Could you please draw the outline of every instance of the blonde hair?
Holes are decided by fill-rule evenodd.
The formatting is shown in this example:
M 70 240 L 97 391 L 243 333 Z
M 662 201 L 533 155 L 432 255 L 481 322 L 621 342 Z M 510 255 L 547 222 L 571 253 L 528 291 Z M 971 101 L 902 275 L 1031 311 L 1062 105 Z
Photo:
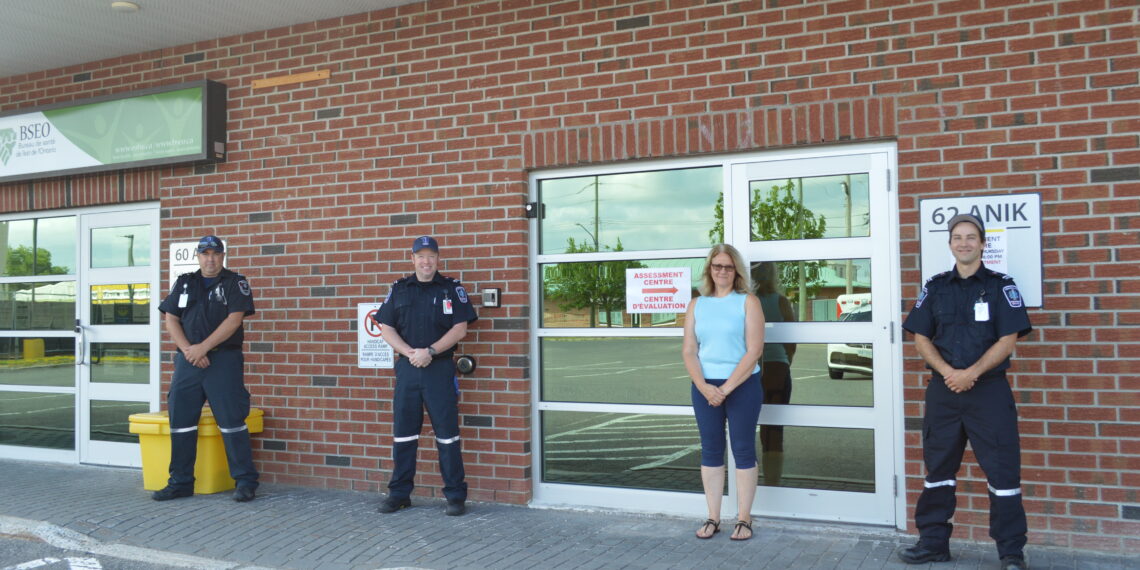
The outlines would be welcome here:
M 722 243 L 713 246 L 707 255 L 701 277 L 699 288 L 700 295 L 710 295 L 716 290 L 711 275 L 711 263 L 716 256 L 723 253 L 729 255 L 735 268 L 734 273 L 733 290 L 738 293 L 748 294 L 751 289 L 751 279 L 741 255 L 737 249 L 730 245 Z

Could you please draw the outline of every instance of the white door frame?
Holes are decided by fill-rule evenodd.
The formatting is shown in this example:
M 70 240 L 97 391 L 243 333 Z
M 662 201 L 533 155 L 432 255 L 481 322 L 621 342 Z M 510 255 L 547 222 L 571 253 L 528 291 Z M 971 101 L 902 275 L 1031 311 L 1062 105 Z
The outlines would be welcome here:
M 903 449 L 902 364 L 900 308 L 901 298 L 898 237 L 897 150 L 893 142 L 861 143 L 624 164 L 609 167 L 562 169 L 531 176 L 531 200 L 537 199 L 537 179 L 639 171 L 658 168 L 679 168 L 722 165 L 724 177 L 725 237 L 744 252 L 749 261 L 854 258 L 869 257 L 868 240 L 874 241 L 874 305 L 881 307 L 871 323 L 801 323 L 773 326 L 765 330 L 772 340 L 807 343 L 849 342 L 853 339 L 872 339 L 874 356 L 874 408 L 830 406 L 764 406 L 760 422 L 793 426 L 874 428 L 875 464 L 875 492 L 859 499 L 855 493 L 760 486 L 753 511 L 761 515 L 880 524 L 906 528 Z M 767 168 L 764 178 L 777 178 L 791 171 L 803 176 L 820 176 L 845 165 L 846 157 L 856 157 L 876 178 L 872 187 L 880 189 L 872 198 L 873 225 L 871 238 L 835 238 L 789 242 L 765 242 L 762 249 L 749 246 L 747 181 L 748 169 Z M 531 369 L 535 382 L 532 390 L 534 506 L 581 506 L 704 517 L 706 507 L 703 494 L 551 483 L 543 482 L 543 439 L 541 417 L 543 411 L 567 411 L 691 415 L 691 407 L 542 402 L 540 339 L 545 336 L 681 336 L 681 329 L 651 331 L 563 329 L 540 329 L 541 282 L 532 269 L 531 296 Z M 531 220 L 530 267 L 572 260 L 566 255 L 538 255 L 538 220 Z M 708 249 L 635 252 L 637 259 L 703 257 Z M 576 254 L 572 261 L 601 261 L 616 257 L 615 253 Z M 735 478 L 728 477 L 729 493 L 724 499 L 729 506 L 736 501 Z M 798 252 L 810 247 L 808 258 Z
M 901 353 L 897 307 L 900 303 L 897 209 L 897 194 L 890 184 L 894 168 L 893 147 L 888 149 L 823 156 L 764 156 L 761 161 L 735 163 L 731 168 L 725 211 L 732 217 L 730 242 L 739 249 L 747 262 L 871 258 L 873 320 L 869 322 L 816 322 L 774 323 L 766 327 L 766 342 L 809 344 L 858 342 L 873 344 L 873 407 L 766 404 L 761 411 L 760 424 L 874 430 L 874 493 L 863 493 L 782 487 L 758 486 L 756 510 L 768 516 L 796 517 L 864 523 L 897 525 L 902 518 L 896 500 L 900 495 L 898 474 L 902 474 Z M 870 236 L 859 237 L 753 242 L 750 236 L 750 181 L 756 180 L 788 179 L 868 173 L 870 208 Z M 729 493 L 736 493 L 732 480 Z
M 137 402 L 145 405 L 149 412 L 159 407 L 160 341 L 160 313 L 156 310 L 165 291 L 159 280 L 160 252 L 160 219 L 158 205 L 146 207 L 80 215 L 80 228 L 78 233 L 80 270 L 77 288 L 78 313 L 76 366 L 78 394 L 76 402 L 79 461 L 85 463 L 140 467 L 141 463 L 139 444 L 96 440 L 92 438 L 91 408 L 94 401 Z M 93 382 L 91 378 L 95 343 L 142 343 L 149 346 L 149 382 L 144 384 Z M 145 284 L 149 287 L 148 318 L 147 324 L 109 324 L 92 322 L 93 285 Z M 133 256 L 127 261 L 114 260 L 108 267 L 93 267 L 93 230 L 133 227 L 145 226 L 149 245 L 149 264 L 140 266 L 133 264 Z M 129 235 L 110 237 L 129 239 L 128 248 L 141 236 Z

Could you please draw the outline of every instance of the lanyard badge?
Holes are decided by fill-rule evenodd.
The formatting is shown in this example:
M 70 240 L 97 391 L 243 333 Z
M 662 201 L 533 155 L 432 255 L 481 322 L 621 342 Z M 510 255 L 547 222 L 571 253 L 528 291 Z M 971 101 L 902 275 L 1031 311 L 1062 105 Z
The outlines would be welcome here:
M 976 322 L 990 321 L 989 308 L 988 304 L 983 297 L 976 302 L 974 306 L 974 317 Z
M 183 292 L 179 295 L 178 304 L 178 308 L 186 308 L 188 304 L 188 292 L 186 283 L 184 283 Z
M 443 314 L 448 315 L 453 314 L 453 309 L 452 302 L 450 298 L 445 298 L 442 303 Z

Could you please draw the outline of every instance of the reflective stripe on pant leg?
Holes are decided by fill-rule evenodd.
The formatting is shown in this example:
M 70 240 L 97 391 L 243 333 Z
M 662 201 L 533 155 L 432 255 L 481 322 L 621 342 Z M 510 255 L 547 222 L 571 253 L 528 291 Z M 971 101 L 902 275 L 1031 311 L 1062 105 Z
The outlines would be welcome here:
M 204 377 L 201 370 L 188 363 L 180 352 L 176 351 L 174 355 L 174 372 L 167 400 L 171 438 L 171 449 L 168 485 L 183 489 L 192 489 L 194 485 L 194 469 L 197 451 L 198 426 L 205 397 L 202 382 Z
M 440 466 L 440 471 L 444 484 L 443 492 L 447 499 L 453 501 L 465 501 L 467 496 L 467 486 L 462 456 L 458 417 L 458 395 L 456 391 L 456 379 L 454 362 L 449 359 L 437 359 L 424 369 L 423 382 L 424 403 L 427 408 L 436 437 Z
M 257 488 L 259 476 L 253 461 L 251 439 L 246 420 L 251 409 L 249 392 L 244 385 L 244 356 L 240 350 L 222 350 L 210 352 L 210 365 L 205 369 L 206 375 L 203 386 L 217 424 L 222 436 L 230 475 L 239 487 Z
M 915 507 L 915 522 L 920 535 L 920 542 L 932 550 L 947 550 L 953 527 L 951 520 L 956 510 L 956 474 L 960 467 L 966 443 L 966 436 L 962 426 L 956 394 L 950 391 L 941 381 L 931 380 L 928 384 L 925 397 L 925 415 L 923 421 L 923 456 L 927 474 L 922 492 Z
M 419 435 L 422 429 L 423 415 L 420 369 L 411 365 L 407 358 L 398 358 L 396 362 L 396 383 L 393 396 L 393 464 L 391 478 L 388 485 L 390 497 L 401 498 L 409 497 L 414 487 L 414 482 Z
M 975 456 L 986 475 L 990 501 L 990 535 L 995 541 L 1000 556 L 1022 555 L 1027 539 L 1027 521 L 1022 501 L 1020 479 L 1020 447 L 1016 407 L 1010 386 L 1003 376 L 989 378 L 971 390 L 971 405 L 966 427 Z

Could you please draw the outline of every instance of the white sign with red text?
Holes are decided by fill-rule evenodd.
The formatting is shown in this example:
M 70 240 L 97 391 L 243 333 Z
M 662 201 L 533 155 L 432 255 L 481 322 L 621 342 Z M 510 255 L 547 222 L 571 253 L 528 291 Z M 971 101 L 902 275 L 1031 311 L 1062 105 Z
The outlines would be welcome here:
M 626 312 L 632 314 L 659 313 L 684 313 L 692 297 L 691 268 L 687 267 L 677 268 L 626 268 Z
M 382 327 L 372 318 L 380 309 L 381 303 L 360 303 L 358 307 L 358 367 L 365 368 L 394 368 L 394 352 L 391 346 L 381 338 Z

